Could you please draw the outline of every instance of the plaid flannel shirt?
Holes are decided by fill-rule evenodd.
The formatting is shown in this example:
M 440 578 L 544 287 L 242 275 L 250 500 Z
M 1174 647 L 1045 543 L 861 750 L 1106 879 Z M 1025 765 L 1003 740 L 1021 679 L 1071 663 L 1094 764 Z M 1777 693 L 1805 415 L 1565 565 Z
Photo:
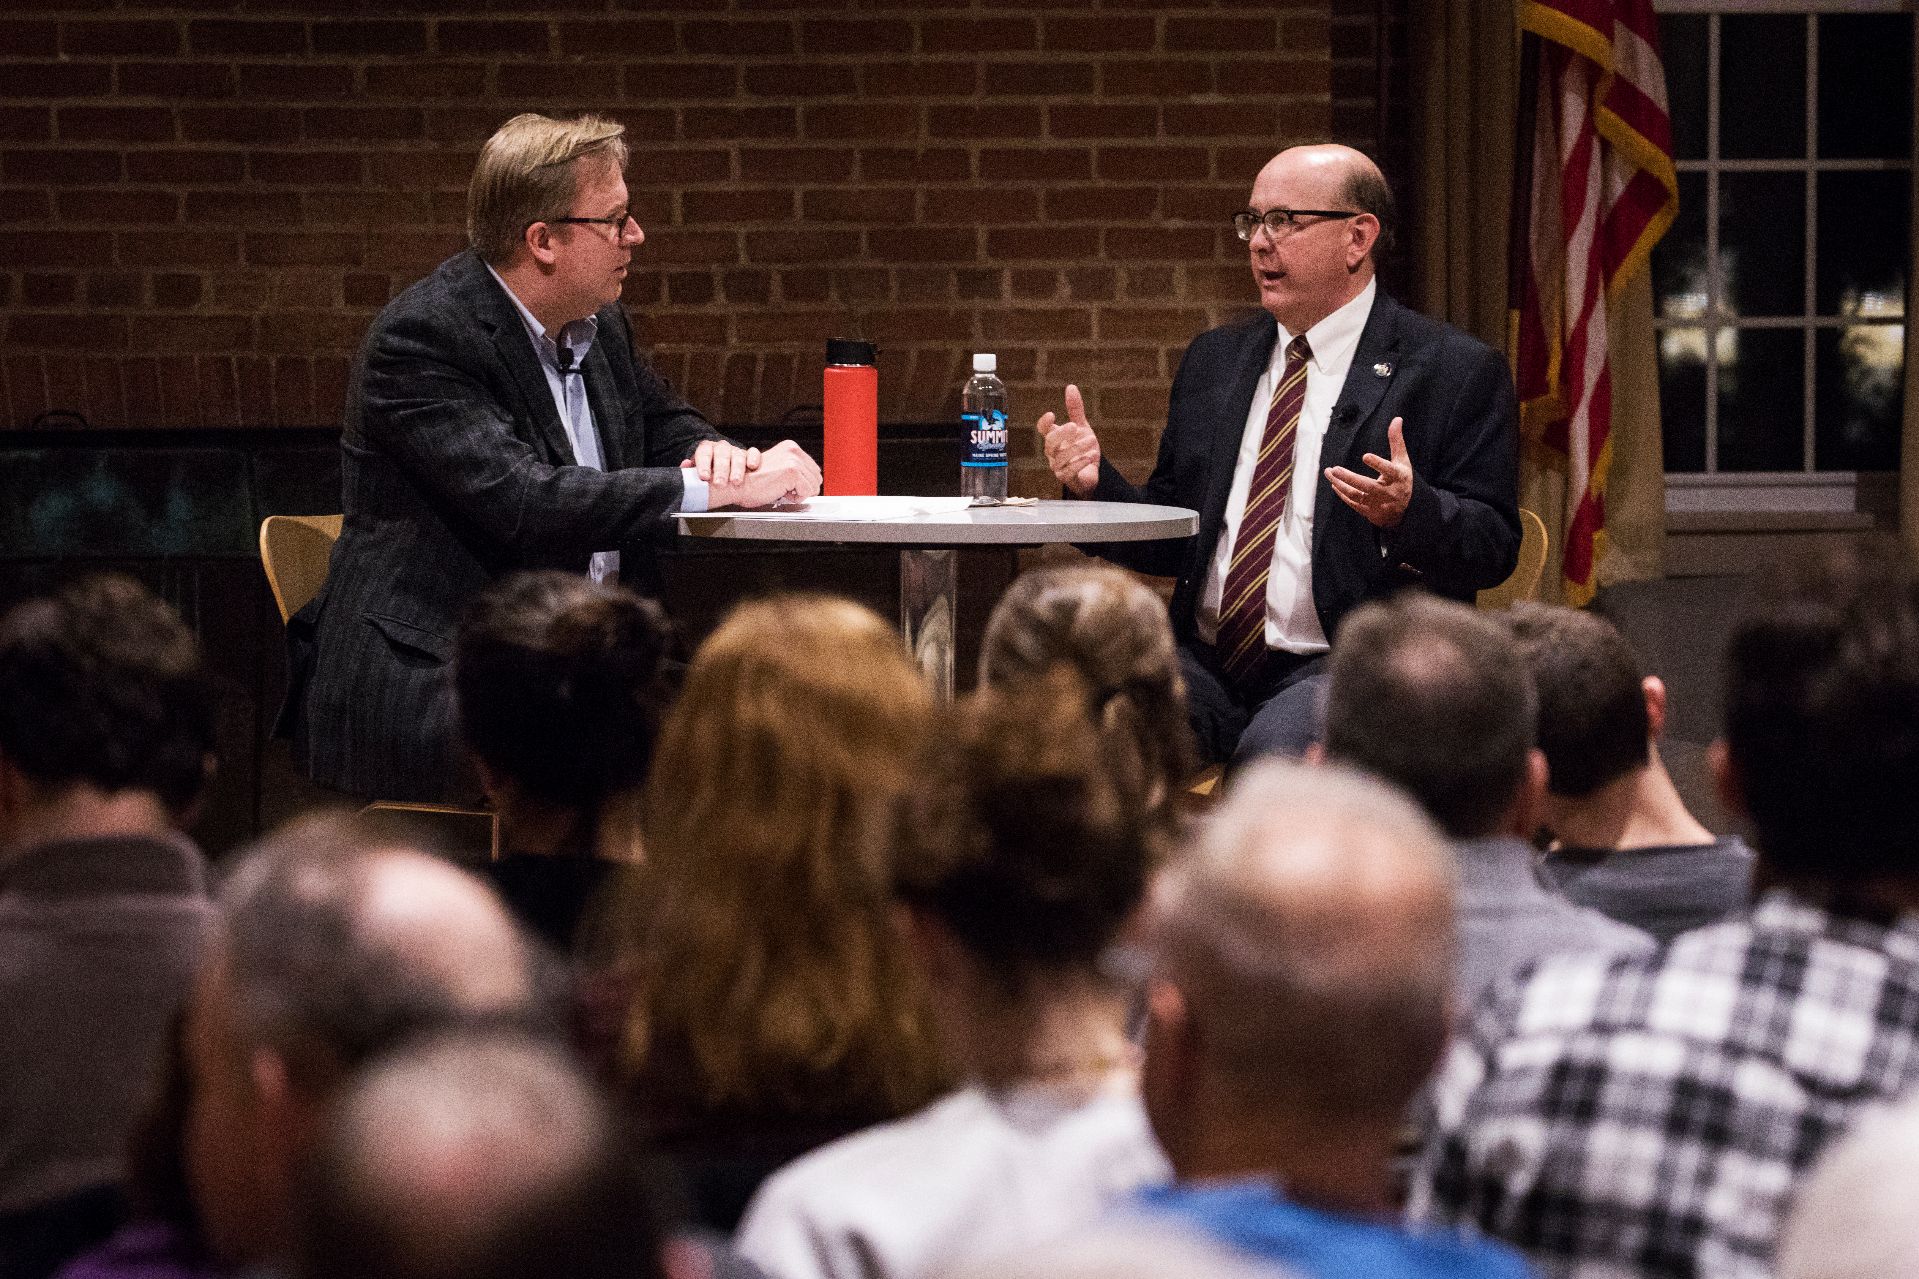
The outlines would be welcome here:
M 1650 959 L 1567 957 L 1550 960 L 1486 1005 L 1433 1084 L 1434 1130 L 1415 1176 L 1409 1213 L 1434 1224 L 1468 1224 L 1523 1249 L 1546 1274 L 1584 1279 L 1656 1276 L 1764 1279 L 1796 1178 L 1862 1107 L 1894 1097 L 1919 1078 L 1919 915 L 1874 922 L 1821 910 L 1785 892 L 1773 892 L 1744 920 L 1686 933 Z

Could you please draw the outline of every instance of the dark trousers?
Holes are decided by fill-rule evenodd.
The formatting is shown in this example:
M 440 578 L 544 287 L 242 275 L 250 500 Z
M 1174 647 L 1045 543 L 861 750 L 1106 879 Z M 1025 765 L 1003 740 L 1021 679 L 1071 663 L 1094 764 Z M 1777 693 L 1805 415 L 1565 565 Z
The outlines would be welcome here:
M 1214 648 L 1193 637 L 1179 645 L 1181 668 L 1187 684 L 1189 715 L 1201 755 L 1209 763 L 1229 763 L 1234 769 L 1253 758 L 1270 755 L 1298 758 L 1320 737 L 1327 654 L 1293 654 L 1270 649 L 1260 675 L 1241 688 L 1222 671 Z

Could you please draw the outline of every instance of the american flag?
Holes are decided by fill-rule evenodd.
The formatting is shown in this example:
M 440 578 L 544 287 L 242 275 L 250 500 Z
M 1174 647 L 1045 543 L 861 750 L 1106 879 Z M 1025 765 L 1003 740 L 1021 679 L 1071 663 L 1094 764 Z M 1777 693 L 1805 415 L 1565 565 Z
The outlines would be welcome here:
M 1595 568 L 1605 549 L 1605 490 L 1610 458 L 1612 414 L 1607 328 L 1607 303 L 1647 263 L 1653 246 L 1677 215 L 1678 199 L 1664 76 L 1651 0 L 1522 0 L 1517 11 L 1523 43 L 1512 245 L 1510 344 L 1527 445 L 1557 453 L 1566 475 L 1565 521 L 1557 536 L 1563 549 L 1562 596 L 1568 603 L 1585 604 L 1596 590 Z

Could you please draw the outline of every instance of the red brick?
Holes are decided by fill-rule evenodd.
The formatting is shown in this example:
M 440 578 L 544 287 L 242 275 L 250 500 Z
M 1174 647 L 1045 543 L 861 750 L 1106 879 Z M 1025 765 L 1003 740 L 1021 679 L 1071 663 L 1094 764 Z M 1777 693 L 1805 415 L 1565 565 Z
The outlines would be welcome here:
M 626 140 L 630 148 L 642 143 L 672 141 L 676 136 L 675 113 L 669 108 L 662 107 L 648 110 L 621 109 L 603 112 L 625 126 Z M 490 135 L 492 128 L 490 124 L 481 137 Z
M 51 221 L 51 200 L 49 192 L 42 190 L 0 189 L 0 223 L 14 224 Z
M 1015 179 L 1058 180 L 1086 179 L 1092 177 L 1092 153 L 1085 148 L 1032 148 L 1028 149 L 982 149 L 979 154 L 979 178 L 985 181 Z
M 425 136 L 424 118 L 419 110 L 400 107 L 317 107 L 304 110 L 304 131 L 308 138 L 321 141 L 376 140 L 417 140 Z
M 726 321 L 724 317 L 707 313 L 650 310 L 633 317 L 637 336 L 648 345 L 689 345 L 713 347 L 723 347 L 727 344 Z
M 1095 220 L 1105 223 L 1146 220 L 1152 218 L 1158 210 L 1161 196 L 1159 188 L 1147 186 L 1131 187 L 1097 186 L 1054 186 L 1043 190 L 1044 217 L 1051 221 L 1083 221 Z
M 59 28 L 53 21 L 23 21 L 0 21 L 0 49 L 6 50 L 9 57 L 51 57 L 59 53 Z
M 294 152 L 263 151 L 249 153 L 246 157 L 248 171 L 252 181 L 259 183 L 323 186 L 356 185 L 362 181 L 365 171 L 365 160 L 359 153 L 348 151 L 326 152 Z M 417 174 L 419 166 L 426 163 L 427 157 L 404 156 L 410 170 Z M 470 172 L 471 161 L 462 167 Z
M 193 223 L 283 226 L 290 227 L 301 221 L 300 198 L 292 193 L 271 193 L 251 191 L 233 192 L 189 192 L 186 204 L 186 220 Z
M 203 302 L 209 310 L 232 312 L 258 313 L 268 308 L 273 303 L 276 281 L 294 273 L 290 271 L 238 270 L 224 270 L 208 274 L 202 278 L 207 291 Z
M 238 67 L 238 85 L 240 94 L 248 99 L 276 101 L 303 100 L 327 100 L 352 97 L 355 89 L 355 68 L 346 64 L 312 63 L 273 63 L 269 64 L 243 64 Z
M 297 198 L 304 213 L 304 222 L 313 227 L 348 225 L 364 226 L 377 232 L 394 225 L 429 222 L 429 200 L 423 192 L 388 191 L 313 191 Z M 464 220 L 464 206 L 462 202 L 460 220 Z
M 631 18 L 613 21 L 564 22 L 559 25 L 560 52 L 564 55 L 603 57 L 611 55 L 670 57 L 676 48 L 674 24 L 670 21 L 647 21 Z
M 179 216 L 179 198 L 170 192 L 150 191 L 62 191 L 56 196 L 60 220 L 76 223 L 144 224 L 174 222 Z
M 710 272 L 687 271 L 671 273 L 667 277 L 668 300 L 675 305 L 700 305 L 713 302 L 716 290 L 715 282 Z
M 857 91 L 857 79 L 854 68 L 847 65 L 814 63 L 810 64 L 774 64 L 745 67 L 744 84 L 746 95 L 765 97 L 819 97 L 851 95 Z
M 990 341 L 1075 341 L 1088 340 L 1093 336 L 1091 312 L 1084 308 L 1022 309 L 986 312 L 981 317 L 983 336 Z
M 624 304 L 630 307 L 643 307 L 656 305 L 664 301 L 664 282 L 661 274 L 649 272 L 629 272 L 623 285 L 621 297 Z
M 690 54 L 735 57 L 742 56 L 792 54 L 795 50 L 794 28 L 791 22 L 750 20 L 734 21 L 690 20 L 680 23 L 679 42 L 681 50 Z
M 954 263 L 979 261 L 979 233 L 973 228 L 918 227 L 910 230 L 876 229 L 867 232 L 870 255 L 882 261 L 909 263 L 931 262 Z
M 865 224 L 910 223 L 915 219 L 916 194 L 908 188 L 812 190 L 804 193 L 802 200 L 802 215 L 805 220 L 815 222 L 853 222 Z
M 197 364 L 191 356 L 169 356 L 155 361 L 159 376 L 159 394 L 157 402 L 158 424 L 169 427 L 201 426 Z
M 903 303 L 944 302 L 954 298 L 957 288 L 957 276 L 964 270 L 982 269 L 943 267 L 902 267 L 895 271 L 898 300 Z M 882 385 L 887 381 L 883 367 Z
M 249 233 L 246 237 L 246 259 L 249 264 L 260 266 L 359 266 L 363 258 L 363 237 L 357 234 L 303 232 L 276 234 Z
M 1207 322 L 1206 312 L 1196 309 L 1142 309 L 1134 307 L 1110 306 L 1097 308 L 1101 340 L 1130 340 L 1161 338 L 1169 334 L 1193 334 L 1205 329 Z
M 1177 279 L 1173 268 L 1161 266 L 1151 267 L 1139 267 L 1127 266 L 1122 275 L 1122 292 L 1125 297 L 1132 300 L 1147 300 L 1173 298 L 1177 291 Z
M 175 124 L 172 111 L 158 107 L 61 107 L 57 113 L 57 126 L 62 139 L 68 141 L 108 141 L 141 142 L 170 141 L 174 138 Z
M 985 92 L 989 95 L 1020 96 L 1046 96 L 1087 95 L 1094 92 L 1096 78 L 1094 65 L 1087 63 L 1037 64 L 1023 63 L 990 63 L 985 68 Z
M 173 21 L 134 21 L 117 19 L 108 21 L 70 21 L 64 24 L 62 35 L 62 52 L 69 56 L 110 55 L 166 56 L 179 53 L 181 38 L 179 24 Z
M 154 275 L 152 281 L 152 293 L 153 303 L 156 307 L 172 310 L 184 310 L 197 305 L 203 293 L 203 283 L 200 275 L 162 272 Z
M 121 96 L 210 99 L 233 97 L 235 86 L 235 75 L 231 65 L 222 63 L 121 63 L 118 69 L 118 89 Z
M 1276 48 L 1277 24 L 1270 18 L 1167 17 L 1165 26 L 1164 48 L 1169 51 L 1244 53 Z
M 1213 230 L 1199 228 L 1173 229 L 1109 227 L 1102 232 L 1103 257 L 1110 260 L 1131 262 L 1158 259 L 1185 261 L 1211 260 L 1215 256 L 1218 236 Z
M 44 361 L 40 356 L 11 356 L 4 361 L 8 399 L 8 425 L 23 428 L 31 424 L 34 418 L 49 409 Z
M 986 233 L 986 259 L 999 261 L 1038 260 L 1081 260 L 1086 257 L 1096 240 L 1097 231 L 1089 228 L 1046 227 L 1023 227 L 1019 228 L 989 229 Z
M 1276 134 L 1276 110 L 1270 103 L 1256 101 L 1230 104 L 1169 104 L 1164 108 L 1165 130 L 1168 137 L 1214 138 L 1251 137 L 1270 139 Z
M 1029 188 L 966 187 L 927 196 L 924 221 L 930 223 L 950 222 L 966 225 L 982 225 L 1037 221 L 1040 205 L 1039 192 Z
M 859 75 L 864 96 L 869 99 L 897 97 L 915 99 L 946 97 L 970 97 L 978 92 L 981 81 L 981 71 L 978 62 L 963 60 L 934 61 L 917 60 L 913 61 L 861 65 Z
M 1098 17 L 1072 17 L 1049 15 L 1043 20 L 1043 47 L 1050 51 L 1104 52 L 1119 51 L 1151 52 L 1156 45 L 1156 24 L 1153 18 L 1106 14 Z
M 961 300 L 997 300 L 1002 297 L 1007 273 L 995 268 L 959 269 L 953 272 L 954 293 Z
M 1013 17 L 973 19 L 928 18 L 921 23 L 921 51 L 925 53 L 953 53 L 976 54 L 986 52 L 1033 51 L 1039 49 L 1039 26 L 1035 19 Z M 1038 67 L 1025 67 L 1029 74 L 1046 70 Z
M 646 265 L 655 267 L 679 264 L 729 265 L 739 262 L 740 256 L 737 234 L 727 231 L 685 230 L 673 228 L 663 228 L 650 234 L 640 252 Z
M 22 278 L 21 302 L 30 307 L 59 307 L 70 306 L 76 302 L 79 296 L 78 277 L 68 274 L 27 273 Z
M 505 63 L 498 68 L 497 79 L 498 93 L 501 97 L 523 99 L 564 99 L 575 104 L 617 99 L 620 94 L 619 66 L 611 64 L 595 64 Z
M 47 269 L 111 266 L 114 249 L 106 236 L 50 236 L 42 228 L 24 232 L 0 233 L 0 270 L 28 267 Z
M 381 307 L 388 301 L 392 293 L 391 277 L 381 273 L 363 272 L 352 272 L 343 277 L 343 298 L 347 306 L 360 307 Z
M 1009 291 L 1014 300 L 1027 301 L 1051 300 L 1057 295 L 1059 283 L 1059 272 L 1050 268 L 1030 268 L 1008 272 Z
M 0 140 L 13 141 L 51 141 L 53 137 L 53 113 L 48 106 L 0 106 Z
M 314 422 L 312 372 L 310 360 L 293 356 L 281 356 L 274 359 L 272 390 L 274 421 L 282 425 L 306 424 Z
M 427 23 L 418 20 L 395 21 L 344 21 L 323 19 L 312 23 L 311 35 L 314 53 L 325 55 L 385 55 L 402 56 L 424 54 L 427 48 Z M 458 52 L 447 44 L 447 28 L 462 24 L 442 23 L 440 31 L 442 52 Z M 543 41 L 538 51 L 544 52 Z
M 83 414 L 86 402 L 85 379 L 85 360 L 82 356 L 49 354 L 45 359 L 49 397 L 55 409 L 68 414 Z
M 797 111 L 791 107 L 760 106 L 747 108 L 720 108 L 698 107 L 685 109 L 682 123 L 683 135 L 690 140 L 761 139 L 798 136 Z
M 843 147 L 827 148 L 780 147 L 776 148 L 742 148 L 739 153 L 740 171 L 745 180 L 754 181 L 808 183 L 834 183 L 849 180 L 853 173 L 855 153 Z
M 1096 266 L 1082 266 L 1068 269 L 1063 273 L 1068 295 L 1077 301 L 1103 301 L 1110 300 L 1115 296 L 1117 287 L 1117 273 L 1112 267 Z
M 868 55 L 878 53 L 911 53 L 914 49 L 914 32 L 912 23 L 889 19 L 817 19 L 804 22 L 801 27 L 803 48 L 807 54 Z
M 5 64 L 4 74 L 0 74 L 0 97 L 15 99 L 61 99 L 106 96 L 111 90 L 111 70 L 109 64 L 51 62 L 39 63 L 10 61 Z
M 414 101 L 445 98 L 468 99 L 482 96 L 486 88 L 486 64 L 429 61 L 409 61 L 400 63 L 368 65 L 365 70 L 366 93 L 369 97 L 398 98 Z
M 1238 96 L 1271 97 L 1293 95 L 1321 98 L 1331 94 L 1331 66 L 1324 60 L 1295 58 L 1222 60 L 1217 64 L 1218 92 Z
M 794 215 L 794 194 L 788 189 L 729 189 L 722 191 L 688 191 L 681 195 L 682 220 L 686 225 L 724 224 L 740 222 L 790 221 Z
M 129 267 L 151 269 L 235 266 L 239 261 L 239 239 L 236 235 L 212 233 L 197 229 L 180 231 L 120 231 L 113 236 L 119 261 Z
M 1157 109 L 1147 105 L 1117 105 L 1061 104 L 1047 107 L 1047 123 L 1049 136 L 1062 139 L 1104 137 L 1152 139 L 1157 131 Z
M 971 161 L 965 148 L 928 147 L 924 148 L 862 148 L 858 154 L 860 176 L 868 181 L 937 182 L 963 182 L 972 178 Z
M 1166 190 L 1164 203 L 1166 219 L 1170 222 L 1189 222 L 1223 226 L 1233 213 L 1245 209 L 1251 180 L 1244 183 L 1189 184 Z
M 1209 60 L 1137 60 L 1104 62 L 1100 70 L 1100 92 L 1104 97 L 1139 96 L 1164 99 L 1206 94 L 1214 90 L 1213 62 Z
M 1200 179 L 1208 175 L 1209 157 L 1204 149 L 1187 147 L 1125 146 L 1101 146 L 1098 152 L 1098 174 L 1101 178 L 1123 180 L 1155 179 L 1173 181 Z
M 140 350 L 162 353 L 201 352 L 215 353 L 254 348 L 254 318 L 243 315 L 149 315 L 142 318 L 136 332 L 136 341 Z
M 735 67 L 723 64 L 646 62 L 628 64 L 624 69 L 624 91 L 628 96 L 661 101 L 685 99 L 719 99 L 732 97 L 736 93 L 739 74 Z
M 340 424 L 343 418 L 345 399 L 351 364 L 349 356 L 315 358 L 314 363 L 314 413 L 316 422 L 330 426 Z
M 777 264 L 849 261 L 860 257 L 860 236 L 854 231 L 808 229 L 760 232 L 748 232 L 743 236 L 746 260 L 757 263 Z
M 1319 13 L 1305 12 L 1286 15 L 1281 22 L 1281 47 L 1303 52 L 1325 51 L 1330 49 L 1330 23 L 1327 14 L 1323 10 Z
M 370 317 L 357 312 L 283 311 L 259 317 L 260 349 L 272 350 L 338 351 L 351 352 L 357 350 L 368 329 Z
M 104 351 L 125 349 L 127 341 L 127 320 L 125 316 L 67 312 L 62 314 L 15 312 L 7 319 L 7 344 L 16 348 Z
M 770 300 L 772 273 L 766 270 L 748 269 L 723 271 L 721 278 L 723 294 L 726 302 L 740 304 L 764 304 Z
M 272 423 L 271 360 L 263 355 L 239 355 L 231 359 L 237 383 L 236 419 L 242 427 L 257 427 Z
M 545 57 L 550 54 L 551 28 L 544 22 L 502 20 L 498 21 L 467 21 L 441 20 L 436 27 L 437 50 L 444 55 L 489 55 Z
M 213 19 L 201 19 L 188 23 L 188 41 L 193 53 L 219 53 L 261 55 L 283 55 L 302 54 L 308 51 L 307 26 L 302 22 Z
M 630 169 L 629 182 L 660 183 L 688 183 L 726 181 L 732 175 L 732 157 L 728 151 L 707 149 L 649 149 L 635 160 Z M 751 170 L 745 170 L 748 176 L 755 176 Z M 473 162 L 469 160 L 467 166 L 470 171 Z
M 107 356 L 84 361 L 85 412 L 89 422 L 96 427 L 121 425 L 125 422 L 126 404 L 123 380 L 121 376 L 122 361 L 120 357 Z
M 200 401 L 199 413 L 202 424 L 209 426 L 240 426 L 238 411 L 238 385 L 231 355 L 201 356 L 196 362 Z
M 229 142 L 259 144 L 294 142 L 301 137 L 301 113 L 291 107 L 231 107 L 183 108 L 180 113 L 180 130 L 182 139 L 191 142 Z
M 1037 106 L 1008 104 L 970 104 L 929 107 L 927 124 L 929 137 L 972 140 L 999 139 L 1036 139 L 1042 135 L 1042 112 Z
M 869 141 L 910 141 L 919 135 L 919 113 L 915 108 L 873 104 L 807 106 L 802 109 L 803 132 L 810 139 L 839 139 Z

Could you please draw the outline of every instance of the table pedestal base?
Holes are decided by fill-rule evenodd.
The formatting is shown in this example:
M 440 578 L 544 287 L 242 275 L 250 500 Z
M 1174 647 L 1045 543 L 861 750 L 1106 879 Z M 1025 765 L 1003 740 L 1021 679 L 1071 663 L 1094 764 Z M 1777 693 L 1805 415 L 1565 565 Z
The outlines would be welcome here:
M 954 657 L 957 586 L 957 552 L 952 549 L 911 548 L 900 551 L 900 621 L 902 633 L 914 658 L 936 695 L 950 702 L 954 691 Z

